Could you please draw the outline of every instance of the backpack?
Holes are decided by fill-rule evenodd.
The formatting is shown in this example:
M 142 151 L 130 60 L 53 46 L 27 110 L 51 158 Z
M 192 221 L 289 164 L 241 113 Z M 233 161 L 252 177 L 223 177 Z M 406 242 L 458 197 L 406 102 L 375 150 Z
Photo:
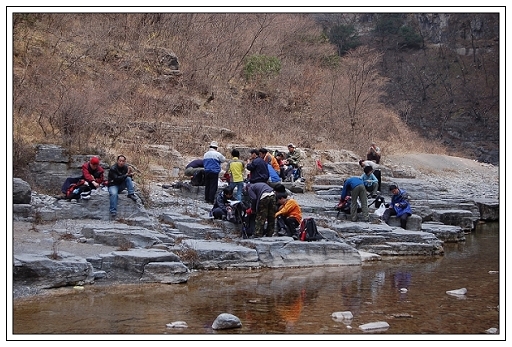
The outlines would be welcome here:
M 205 174 L 204 170 L 197 170 L 193 175 L 191 179 L 191 185 L 194 186 L 204 186 L 205 184 Z
M 83 192 L 84 194 L 88 191 L 90 195 L 90 190 L 88 186 L 84 183 L 87 182 L 83 179 L 80 179 L 79 181 L 70 185 L 66 192 L 66 199 L 80 199 Z
M 318 232 L 316 224 L 314 218 L 309 217 L 311 218 L 304 218 L 301 223 L 300 225 L 299 234 L 299 239 L 302 241 L 314 241 L 319 240 L 325 238 Z

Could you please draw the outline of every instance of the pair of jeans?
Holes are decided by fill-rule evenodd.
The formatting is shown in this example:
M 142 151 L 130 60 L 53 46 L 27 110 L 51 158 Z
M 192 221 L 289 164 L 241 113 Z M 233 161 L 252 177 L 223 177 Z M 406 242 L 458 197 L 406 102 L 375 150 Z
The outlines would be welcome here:
M 110 213 L 117 213 L 118 194 L 124 190 L 125 189 L 127 189 L 129 195 L 134 193 L 134 189 L 133 182 L 131 177 L 127 177 L 124 182 L 118 185 L 109 185 L 108 189 L 109 191 L 109 197 L 110 205 L 109 209 Z
M 230 187 L 235 188 L 236 188 L 236 192 L 235 196 L 236 200 L 241 201 L 242 199 L 242 193 L 244 185 L 244 182 L 242 181 L 240 182 L 230 182 L 229 185 Z

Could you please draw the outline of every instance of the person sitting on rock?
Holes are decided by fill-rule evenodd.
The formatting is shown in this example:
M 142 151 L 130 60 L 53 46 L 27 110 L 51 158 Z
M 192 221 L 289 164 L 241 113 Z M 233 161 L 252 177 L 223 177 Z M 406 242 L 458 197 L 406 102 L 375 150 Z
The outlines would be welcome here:
M 115 219 L 117 214 L 118 194 L 126 188 L 128 193 L 127 197 L 135 202 L 138 201 L 134 193 L 134 185 L 132 179 L 134 174 L 131 166 L 126 164 L 126 157 L 120 154 L 117 158 L 117 162 L 109 169 L 108 178 L 109 202 L 109 211 L 112 219 Z
M 377 195 L 378 187 L 379 187 L 378 183 L 378 179 L 376 177 L 373 173 L 373 169 L 371 166 L 367 166 L 364 168 L 364 172 L 361 177 L 363 181 L 366 189 L 371 195 L 374 199 Z
M 82 176 L 77 178 L 73 177 L 67 178 L 61 188 L 62 194 L 56 197 L 62 199 L 66 198 L 66 193 L 71 184 L 75 184 L 82 180 L 82 184 L 80 188 L 81 193 L 89 193 L 93 189 L 98 189 L 102 185 L 107 185 L 108 181 L 104 179 L 104 169 L 100 165 L 100 161 L 98 157 L 94 156 L 88 161 L 84 163 L 81 168 Z
M 387 224 L 389 224 L 389 220 L 391 216 L 396 215 L 400 220 L 400 225 L 402 229 L 406 229 L 407 221 L 408 217 L 412 215 L 412 210 L 410 205 L 408 193 L 404 189 L 399 189 L 396 184 L 390 184 L 389 189 L 392 194 L 391 203 L 388 205 L 381 218 Z
M 381 190 L 381 172 L 380 165 L 374 162 L 375 161 L 361 159 L 360 161 L 359 159 L 359 164 L 363 169 L 367 166 L 371 166 L 373 170 L 373 174 L 374 174 L 378 181 L 378 186 L 377 191 L 380 192 Z
M 297 149 L 293 143 L 289 143 L 287 147 L 289 152 L 286 154 L 286 158 L 284 161 L 284 165 L 286 166 L 284 174 L 285 178 L 285 180 L 290 180 L 290 181 L 295 179 L 296 178 L 292 176 L 294 172 L 294 170 L 300 170 L 301 154 L 300 150 Z
M 289 198 L 286 192 L 284 193 L 277 193 L 276 196 L 277 202 L 279 206 L 278 210 L 275 214 L 278 230 L 278 236 L 291 236 L 298 240 L 298 232 L 297 228 L 299 227 L 302 220 L 302 214 L 301 209 L 299 205 L 295 199 Z
M 210 214 L 215 219 L 227 220 L 232 222 L 236 222 L 236 217 L 234 207 L 232 206 L 232 202 L 235 201 L 233 194 L 234 189 L 230 186 L 227 186 L 221 191 L 217 194 L 213 207 Z

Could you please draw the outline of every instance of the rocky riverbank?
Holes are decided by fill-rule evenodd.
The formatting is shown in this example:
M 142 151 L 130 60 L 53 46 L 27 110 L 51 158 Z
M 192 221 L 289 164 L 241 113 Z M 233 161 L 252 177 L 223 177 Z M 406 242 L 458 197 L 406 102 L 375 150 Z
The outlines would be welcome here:
M 174 182 L 155 182 L 151 184 L 150 202 L 136 204 L 124 196 L 120 196 L 118 221 L 108 221 L 108 193 L 100 191 L 88 201 L 68 202 L 30 191 L 30 203 L 14 203 L 13 208 L 13 249 L 14 297 L 33 294 L 61 286 L 76 286 L 123 281 L 174 283 L 186 282 L 194 270 L 313 266 L 357 266 L 366 261 L 384 260 L 389 256 L 443 256 L 443 242 L 463 242 L 465 233 L 470 232 L 477 222 L 499 220 L 499 176 L 498 167 L 460 158 L 419 154 L 386 158 L 383 168 L 383 194 L 389 202 L 387 188 L 390 182 L 396 182 L 410 193 L 414 212 L 406 230 L 399 228 L 398 224 L 384 225 L 373 213 L 370 223 L 352 223 L 334 210 L 343 180 L 349 175 L 361 174 L 357 162 L 338 161 L 324 162 L 324 171 L 306 177 L 306 181 L 287 184 L 295 199 L 301 204 L 304 215 L 316 218 L 325 239 L 318 242 L 299 242 L 287 237 L 277 237 L 258 239 L 242 239 L 239 226 L 209 218 L 208 213 L 211 207 L 202 200 L 202 187 L 192 187 Z

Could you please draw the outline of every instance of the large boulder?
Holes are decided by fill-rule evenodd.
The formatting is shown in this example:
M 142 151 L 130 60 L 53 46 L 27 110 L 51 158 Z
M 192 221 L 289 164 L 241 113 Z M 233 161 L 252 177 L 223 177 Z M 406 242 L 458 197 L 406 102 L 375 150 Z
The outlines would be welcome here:
M 13 204 L 30 204 L 31 202 L 31 189 L 30 185 L 26 182 L 19 178 L 13 178 Z

